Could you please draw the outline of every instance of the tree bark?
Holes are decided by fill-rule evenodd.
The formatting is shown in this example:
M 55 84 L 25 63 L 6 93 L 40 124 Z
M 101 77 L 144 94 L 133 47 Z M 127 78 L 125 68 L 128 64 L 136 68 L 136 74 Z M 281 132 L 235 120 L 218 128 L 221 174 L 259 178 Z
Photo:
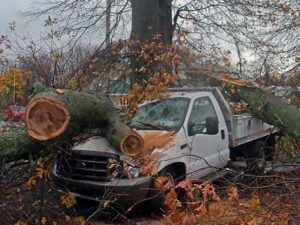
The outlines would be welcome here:
M 171 45 L 172 43 L 172 0 L 131 0 L 132 12 L 132 22 L 131 39 L 135 40 L 144 41 L 151 40 L 156 34 L 161 35 L 161 39 L 164 44 Z
M 41 154 L 41 147 L 39 143 L 33 142 L 26 132 L 26 130 L 15 130 L 8 132 L 4 132 L 0 134 L 0 159 L 2 159 L 6 162 L 15 161 L 22 159 L 28 159 L 31 154 L 32 156 Z
M 265 122 L 273 125 L 281 129 L 283 132 L 299 141 L 300 139 L 300 114 L 299 110 L 295 107 L 283 101 L 279 98 L 262 90 L 257 88 L 245 87 L 238 87 L 236 92 L 236 96 L 241 99 L 242 99 L 247 103 L 254 114 Z
M 150 42 L 157 41 L 157 38 L 153 39 L 159 35 L 159 39 L 164 46 L 168 46 L 172 45 L 173 28 L 172 23 L 172 0 L 130 0 L 132 8 L 132 27 L 130 39 L 135 41 L 139 41 L 139 44 L 137 44 L 136 49 L 132 49 L 138 52 L 142 51 L 140 44 L 146 42 L 146 41 Z M 152 73 L 154 68 L 148 68 L 147 72 L 140 71 L 138 70 L 148 63 L 140 58 L 142 57 L 131 57 L 131 63 L 132 73 L 130 79 L 131 87 L 136 83 L 141 83 L 145 80 L 148 80 L 151 75 L 152 77 L 154 73 Z

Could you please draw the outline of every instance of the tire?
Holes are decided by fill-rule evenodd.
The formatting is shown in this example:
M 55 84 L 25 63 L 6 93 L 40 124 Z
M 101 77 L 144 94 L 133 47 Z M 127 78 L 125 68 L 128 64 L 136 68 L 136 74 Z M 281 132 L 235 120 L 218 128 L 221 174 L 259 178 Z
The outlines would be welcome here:
M 97 208 L 98 207 L 98 203 L 94 201 L 84 199 L 80 198 L 76 198 L 76 205 L 75 203 L 74 208 L 76 215 L 76 216 L 80 216 L 87 217 L 93 213 Z
M 166 208 L 164 204 L 168 190 L 165 191 L 161 193 L 157 193 L 159 192 L 155 189 L 154 183 L 155 181 L 155 177 L 152 182 L 150 191 L 150 195 L 149 197 L 151 198 L 150 203 L 154 210 L 155 211 L 160 211 L 165 209 Z M 158 176 L 163 176 L 167 177 L 172 187 L 175 187 L 176 183 L 176 175 L 175 171 L 172 167 L 168 167 L 159 172 Z
M 245 153 L 246 162 L 247 166 L 247 172 L 252 174 L 259 175 L 264 173 L 266 166 L 265 144 L 265 143 L 261 140 L 259 141 L 255 141 L 254 143 L 250 144 L 246 152 Z
M 271 135 L 273 136 L 268 137 L 267 144 L 267 146 L 265 146 L 265 152 L 266 160 L 269 161 L 274 161 L 275 155 L 275 147 L 276 139 L 275 135 Z
M 76 199 L 76 204 L 74 205 L 75 215 L 79 217 L 80 216 L 86 218 L 87 218 L 93 214 L 95 218 L 107 219 L 118 218 L 120 214 L 118 213 L 120 212 L 124 213 L 124 209 L 120 207 L 117 207 L 120 205 L 114 205 L 105 209 L 101 208 L 96 214 L 95 212 L 99 209 L 100 205 L 100 202 L 90 200 L 79 198 Z

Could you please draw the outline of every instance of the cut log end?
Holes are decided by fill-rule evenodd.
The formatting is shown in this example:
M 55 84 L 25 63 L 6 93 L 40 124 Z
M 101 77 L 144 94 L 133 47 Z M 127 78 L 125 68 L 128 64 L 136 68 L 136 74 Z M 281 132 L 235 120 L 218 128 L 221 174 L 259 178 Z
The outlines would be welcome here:
M 124 154 L 130 156 L 134 156 L 142 152 L 144 148 L 144 141 L 142 137 L 138 134 L 134 132 L 132 133 L 131 133 L 124 138 L 121 143 L 121 149 Z
M 29 135 L 34 139 L 41 141 L 46 141 L 56 137 L 63 133 L 66 129 L 69 123 L 70 119 L 70 115 L 69 111 L 66 106 L 61 103 L 54 101 L 44 97 L 38 97 L 29 103 L 26 109 L 25 115 L 25 119 L 27 131 Z

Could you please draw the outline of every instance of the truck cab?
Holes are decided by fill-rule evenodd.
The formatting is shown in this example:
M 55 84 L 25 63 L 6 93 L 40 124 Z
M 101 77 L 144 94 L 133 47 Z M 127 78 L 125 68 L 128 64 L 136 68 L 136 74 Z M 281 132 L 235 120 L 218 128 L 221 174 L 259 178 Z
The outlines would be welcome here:
M 186 178 L 201 178 L 208 177 L 212 174 L 216 174 L 226 166 L 234 149 L 243 145 L 265 137 L 268 133 L 269 126 L 262 125 L 263 133 L 259 130 L 259 135 L 251 134 L 251 139 L 242 134 L 242 139 L 232 140 L 237 129 L 227 103 L 218 89 L 205 88 L 194 90 L 180 89 L 172 91 L 170 96 L 160 101 L 155 101 L 142 105 L 129 123 L 131 127 L 143 137 L 148 138 L 154 147 L 152 153 L 159 155 L 153 162 L 158 175 L 168 176 L 175 183 Z M 127 205 L 133 204 L 146 198 L 149 194 L 155 176 L 147 175 L 142 175 L 140 166 L 130 157 L 113 148 L 108 142 L 106 138 L 101 136 L 94 136 L 84 142 L 76 144 L 72 149 L 70 154 L 59 156 L 53 170 L 58 191 L 70 193 L 80 198 L 98 201 L 109 198 Z M 168 137 L 168 141 L 162 144 L 161 137 Z

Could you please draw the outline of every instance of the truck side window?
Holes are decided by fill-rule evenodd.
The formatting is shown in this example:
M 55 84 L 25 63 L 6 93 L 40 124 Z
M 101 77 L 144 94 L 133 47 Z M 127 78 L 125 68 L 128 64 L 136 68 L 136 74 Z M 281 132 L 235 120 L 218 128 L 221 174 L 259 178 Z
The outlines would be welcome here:
M 214 107 L 209 97 L 203 97 L 195 100 L 193 106 L 188 124 L 188 132 L 189 136 L 191 136 L 195 134 L 215 134 L 218 132 L 216 127 L 218 123 L 217 115 L 215 111 Z

